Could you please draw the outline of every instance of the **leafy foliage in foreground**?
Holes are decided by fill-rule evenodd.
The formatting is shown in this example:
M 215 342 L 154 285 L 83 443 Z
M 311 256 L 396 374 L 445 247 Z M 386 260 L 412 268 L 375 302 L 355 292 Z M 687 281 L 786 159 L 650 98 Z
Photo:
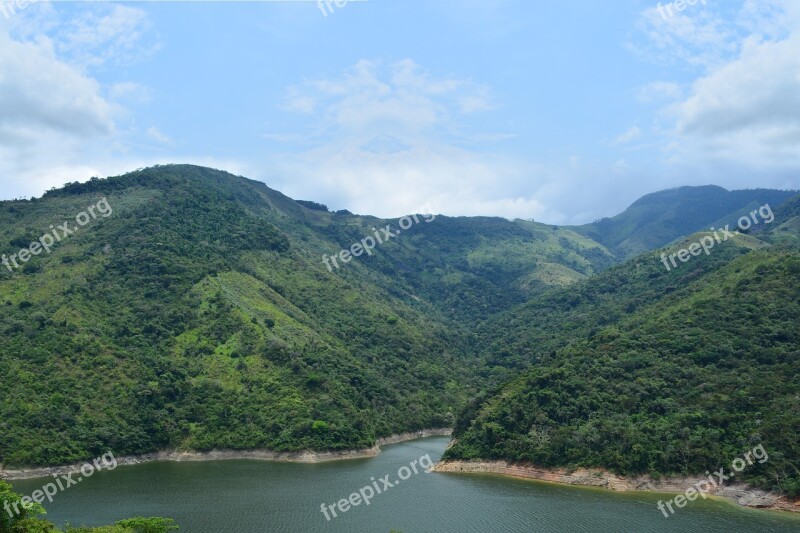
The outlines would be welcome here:
M 39 518 L 47 513 L 41 505 L 34 502 L 23 505 L 22 496 L 14 492 L 12 485 L 0 479 L 0 525 L 0 533 L 57 533 L 61 532 L 53 524 L 41 518 Z M 172 519 L 153 517 L 148 518 L 138 517 L 119 521 L 111 526 L 97 527 L 93 528 L 83 527 L 75 528 L 68 526 L 64 529 L 65 533 L 165 533 L 179 529 Z M 13 510 L 10 515 L 8 509 Z

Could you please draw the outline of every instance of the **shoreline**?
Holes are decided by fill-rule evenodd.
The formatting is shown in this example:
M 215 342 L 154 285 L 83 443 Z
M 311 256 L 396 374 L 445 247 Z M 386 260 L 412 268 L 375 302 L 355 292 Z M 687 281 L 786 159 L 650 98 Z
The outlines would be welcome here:
M 619 476 L 606 470 L 595 468 L 542 468 L 527 464 L 513 464 L 503 461 L 439 461 L 431 471 L 442 473 L 491 474 L 528 479 L 557 484 L 599 488 L 619 492 L 647 492 L 669 494 L 683 494 L 687 488 L 706 478 L 701 476 L 672 477 L 655 480 L 649 474 L 630 477 Z M 786 497 L 752 487 L 744 483 L 736 482 L 713 488 L 708 493 L 709 497 L 721 499 L 746 507 L 754 509 L 800 513 L 800 499 L 793 501 Z
M 239 460 L 245 459 L 266 461 L 310 464 L 342 460 L 349 460 L 375 457 L 381 452 L 380 447 L 433 436 L 451 436 L 452 428 L 432 428 L 392 435 L 377 439 L 376 444 L 369 448 L 345 450 L 319 451 L 306 450 L 289 452 L 278 452 L 266 449 L 246 450 L 215 449 L 203 452 L 188 450 L 166 450 L 117 458 L 117 466 L 126 466 L 161 461 L 181 462 L 194 461 Z M 10 469 L 0 465 L 0 480 L 17 480 L 39 478 L 78 472 L 86 462 L 64 465 Z

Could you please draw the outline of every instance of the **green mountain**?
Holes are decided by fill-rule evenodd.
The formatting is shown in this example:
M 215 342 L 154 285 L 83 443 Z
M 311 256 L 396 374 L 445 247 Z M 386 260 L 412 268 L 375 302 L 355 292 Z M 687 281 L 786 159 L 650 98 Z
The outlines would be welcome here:
M 458 420 L 454 445 L 445 453 L 448 459 L 499 459 L 528 462 L 546 467 L 603 467 L 621 474 L 696 474 L 725 465 L 760 442 L 769 452 L 769 462 L 748 467 L 741 476 L 752 484 L 796 496 L 800 493 L 800 474 L 794 466 L 800 454 L 796 431 L 800 428 L 800 399 L 797 381 L 800 369 L 800 252 L 796 246 L 773 245 L 743 234 L 669 272 L 661 262 L 659 252 L 644 255 L 564 290 L 554 290 L 496 318 L 484 327 L 482 341 L 488 362 L 510 369 L 529 368 L 491 394 L 476 398 Z M 792 220 L 796 199 L 777 212 L 775 220 Z M 758 237 L 783 243 L 781 224 Z M 500 331 L 497 325 L 506 322 L 510 327 Z M 681 241 L 666 251 L 687 245 Z M 700 234 L 686 240 L 697 242 Z
M 528 295 L 590 275 L 616 260 L 605 248 L 571 231 L 528 222 L 489 218 L 449 218 L 422 215 L 403 221 L 329 212 L 320 204 L 297 202 L 257 182 L 210 169 L 178 165 L 152 168 L 109 179 L 70 184 L 39 199 L 0 203 L 0 238 L 10 266 L 0 269 L 0 329 L 5 343 L 0 358 L 0 464 L 53 464 L 83 459 L 111 449 L 118 454 L 139 453 L 167 447 L 208 448 L 336 449 L 363 447 L 388 434 L 454 423 L 454 412 L 480 387 L 465 333 L 489 315 L 524 301 Z M 329 270 L 322 260 L 388 227 L 393 231 L 412 225 L 374 250 Z M 46 234 L 51 253 L 18 252 Z M 65 220 L 72 235 L 58 229 Z
M 765 239 L 774 244 L 783 244 L 791 246 L 795 246 L 800 245 L 800 194 L 781 205 L 776 214 L 772 227 L 762 227 L 754 234 Z
M 729 191 L 721 187 L 709 185 L 696 187 L 682 187 L 649 194 L 639 199 L 621 214 L 585 225 L 573 227 L 572 229 L 602 244 L 618 256 L 628 258 L 665 245 L 680 237 L 713 227 L 722 227 L 728 224 L 735 228 L 738 218 L 768 203 L 773 209 L 784 203 L 798 192 L 760 189 Z
M 459 439 L 450 456 L 525 458 L 551 464 L 600 464 L 623 471 L 667 471 L 675 457 L 669 446 L 653 452 L 656 435 L 677 446 L 676 435 L 690 435 L 695 447 L 720 439 L 697 463 L 720 457 L 753 430 L 742 419 L 756 410 L 760 431 L 782 446 L 793 419 L 783 412 L 765 412 L 770 406 L 790 402 L 797 340 L 790 327 L 796 316 L 796 275 L 797 203 L 787 203 L 768 230 L 740 236 L 668 273 L 656 253 L 621 264 L 633 245 L 684 247 L 712 222 L 787 196 L 782 191 L 711 191 L 707 213 L 672 229 L 663 214 L 657 240 L 647 240 L 630 217 L 588 230 L 486 217 L 447 217 L 424 212 L 392 221 L 335 211 L 313 201 L 296 201 L 258 182 L 212 169 L 171 164 L 52 190 L 38 200 L 0 202 L 0 290 L 2 349 L 0 361 L 0 464 L 10 466 L 74 462 L 112 450 L 118 456 L 167 448 L 212 449 L 336 450 L 371 446 L 380 436 L 425 428 L 456 425 Z M 694 213 L 692 193 L 670 194 L 654 203 L 673 213 Z M 544 451 L 523 440 L 533 430 L 552 432 L 560 446 Z M 609 438 L 615 427 L 626 432 L 616 448 L 578 435 L 590 430 Z M 636 211 L 643 223 L 650 208 Z M 797 449 L 783 447 L 789 461 Z

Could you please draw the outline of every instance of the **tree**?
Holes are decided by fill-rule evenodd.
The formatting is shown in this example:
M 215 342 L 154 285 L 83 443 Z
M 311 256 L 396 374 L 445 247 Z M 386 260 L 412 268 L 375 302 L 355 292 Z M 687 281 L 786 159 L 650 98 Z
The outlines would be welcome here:
M 179 529 L 179 527 L 175 525 L 173 520 L 165 518 L 155 517 L 145 518 L 141 516 L 116 522 L 115 525 L 129 529 L 136 533 L 164 533 Z
M 46 514 L 45 510 L 40 504 L 33 502 L 22 502 L 22 496 L 12 491 L 12 485 L 0 479 L 0 525 L 0 533 L 11 533 L 33 531 L 51 531 L 53 526 L 42 520 L 35 519 L 37 517 Z

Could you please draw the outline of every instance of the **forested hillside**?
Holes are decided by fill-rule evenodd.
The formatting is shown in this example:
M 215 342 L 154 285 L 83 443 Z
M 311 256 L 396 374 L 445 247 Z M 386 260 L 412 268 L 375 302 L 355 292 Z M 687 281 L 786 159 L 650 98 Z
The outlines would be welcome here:
M 622 474 L 698 474 L 724 464 L 760 442 L 769 452 L 770 462 L 745 470 L 742 477 L 756 485 L 794 495 L 800 494 L 800 474 L 794 466 L 800 456 L 797 435 L 800 424 L 800 401 L 797 378 L 800 373 L 800 257 L 797 247 L 776 246 L 753 250 L 752 237 L 743 235 L 700 257 L 694 258 L 689 269 L 665 271 L 657 253 L 643 256 L 568 289 L 548 293 L 505 315 L 511 328 L 488 337 L 487 352 L 495 364 L 523 367 L 532 362 L 530 370 L 486 398 L 478 398 L 460 417 L 453 445 L 445 455 L 450 459 L 500 459 L 529 462 L 540 466 L 585 466 L 606 468 Z
M 454 426 L 458 412 L 459 444 L 449 453 L 465 457 L 502 456 L 558 463 L 596 462 L 627 471 L 647 467 L 666 472 L 677 451 L 654 455 L 654 434 L 669 440 L 686 420 L 729 416 L 730 433 L 717 434 L 723 447 L 751 430 L 736 425 L 732 415 L 744 412 L 727 379 L 755 398 L 769 390 L 785 403 L 796 339 L 789 330 L 797 306 L 789 275 L 796 274 L 795 252 L 751 249 L 796 240 L 796 218 L 790 209 L 775 219 L 778 232 L 739 237 L 682 269 L 666 272 L 655 255 L 620 264 L 627 251 L 604 245 L 626 239 L 624 229 L 592 238 L 574 229 L 487 217 L 446 217 L 433 213 L 397 221 L 329 209 L 311 200 L 298 202 L 257 182 L 216 170 L 172 164 L 52 190 L 39 199 L 0 202 L 0 251 L 20 262 L 20 268 L 0 267 L 0 336 L 0 465 L 11 466 L 81 461 L 112 449 L 117 456 L 169 448 L 212 449 L 336 450 L 371 446 L 380 436 L 431 427 Z M 331 269 L 324 260 L 383 230 L 395 236 Z M 67 220 L 75 232 L 23 261 L 20 251 Z M 713 292 L 712 288 L 752 282 L 764 282 L 743 315 L 734 314 L 744 291 Z M 599 447 L 593 436 L 575 440 L 574 432 L 596 431 L 607 439 L 614 426 L 628 431 L 617 447 Z M 560 434 L 557 449 L 531 448 L 525 437 L 534 429 Z M 764 414 L 762 435 L 778 434 L 792 419 Z M 735 205 L 783 197 L 781 191 L 744 191 Z M 104 201 L 109 210 L 78 228 L 75 216 Z M 645 435 L 630 428 L 647 412 L 660 430 Z M 733 359 L 705 346 L 732 342 L 740 356 Z M 665 358 L 653 361 L 664 335 L 675 334 Z M 530 410 L 518 419 L 499 414 L 505 408 Z M 705 444 L 711 437 L 701 432 L 689 429 L 693 439 Z M 741 380 L 763 376 L 763 391 Z M 532 409 L 530 394 L 542 395 L 541 410 Z M 643 398 L 642 414 L 624 411 Z M 721 323 L 699 320 L 719 311 Z M 691 326 L 673 321 L 698 314 Z M 684 196 L 677 196 L 669 210 L 678 211 Z M 699 385 L 719 392 L 693 394 Z M 685 407 L 675 407 L 682 398 L 695 398 Z M 499 387 L 509 404 L 492 395 Z M 646 377 L 656 368 L 661 381 Z M 711 376 L 712 364 L 725 371 Z M 677 367 L 685 374 L 665 376 Z
M 53 190 L 40 199 L 0 203 L 0 242 L 9 256 L 67 220 L 75 232 L 15 269 L 0 268 L 0 329 L 5 343 L 0 358 L 0 462 L 7 465 L 59 463 L 84 459 L 111 448 L 117 454 L 145 452 L 167 447 L 208 448 L 338 449 L 369 446 L 382 435 L 434 426 L 452 426 L 456 410 L 480 388 L 463 333 L 490 314 L 523 301 L 527 295 L 592 274 L 615 260 L 602 246 L 569 231 L 533 223 L 484 218 L 418 217 L 419 223 L 375 250 L 331 272 L 323 265 L 322 254 L 333 255 L 389 224 L 396 229 L 398 221 L 327 212 L 324 206 L 300 204 L 260 183 L 218 171 L 190 166 L 164 166 Z M 104 197 L 112 212 L 78 228 L 74 217 Z
M 486 383 L 501 383 L 532 365 L 542 363 L 554 357 L 557 350 L 597 335 L 603 328 L 617 323 L 703 276 L 718 269 L 741 255 L 749 252 L 751 242 L 742 237 L 714 250 L 713 254 L 697 258 L 689 268 L 667 272 L 657 255 L 646 255 L 611 268 L 591 278 L 576 283 L 565 289 L 552 289 L 518 306 L 496 315 L 477 328 L 473 336 L 475 349 L 483 358 L 481 366 Z
M 628 258 L 665 245 L 678 238 L 699 231 L 728 224 L 735 227 L 738 218 L 766 204 L 775 209 L 796 194 L 797 192 L 756 189 L 729 191 L 719 186 L 710 186 L 682 187 L 648 194 L 638 200 L 622 213 L 616 216 L 573 228 L 577 232 L 596 240 L 621 257 Z

